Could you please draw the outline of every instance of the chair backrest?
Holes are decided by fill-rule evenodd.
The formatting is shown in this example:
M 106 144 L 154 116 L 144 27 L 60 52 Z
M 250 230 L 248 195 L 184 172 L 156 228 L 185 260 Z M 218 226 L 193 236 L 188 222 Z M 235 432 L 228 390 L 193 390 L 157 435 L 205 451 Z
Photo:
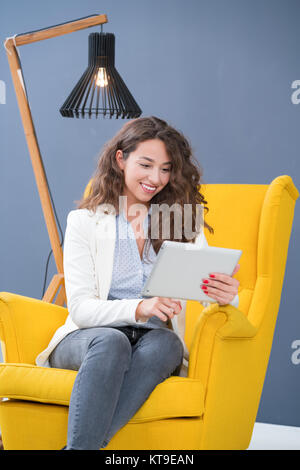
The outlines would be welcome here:
M 205 229 L 206 238 L 210 246 L 222 247 L 242 250 L 242 255 L 239 262 L 240 266 L 240 270 L 234 277 L 240 281 L 239 292 L 239 307 L 247 316 L 249 309 L 257 277 L 257 262 L 259 229 L 262 210 L 266 193 L 269 187 L 268 185 L 232 184 L 207 184 L 202 187 L 203 194 L 208 203 L 209 212 L 205 213 L 205 220 L 214 230 L 214 234 Z
M 208 184 L 202 186 L 201 191 L 208 203 L 209 212 L 205 212 L 205 220 L 215 230 L 213 235 L 205 228 L 205 234 L 209 245 L 213 246 L 239 249 L 243 251 L 240 261 L 240 269 L 234 277 L 240 281 L 239 292 L 239 308 L 255 326 L 259 326 L 264 318 L 269 315 L 269 319 L 274 329 L 279 306 L 295 206 L 299 193 L 290 176 L 282 175 L 274 179 L 269 185 L 247 184 Z M 195 322 L 199 314 L 199 305 L 189 305 L 186 332 L 187 344 L 191 339 Z

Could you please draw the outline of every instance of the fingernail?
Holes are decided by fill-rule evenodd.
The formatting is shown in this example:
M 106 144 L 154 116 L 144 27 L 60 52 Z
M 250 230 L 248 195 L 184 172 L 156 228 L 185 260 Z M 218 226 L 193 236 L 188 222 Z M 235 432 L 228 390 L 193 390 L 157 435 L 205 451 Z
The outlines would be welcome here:
M 208 284 L 208 280 L 203 280 L 203 283 Z
M 211 274 L 209 276 L 213 278 L 215 278 L 215 275 Z

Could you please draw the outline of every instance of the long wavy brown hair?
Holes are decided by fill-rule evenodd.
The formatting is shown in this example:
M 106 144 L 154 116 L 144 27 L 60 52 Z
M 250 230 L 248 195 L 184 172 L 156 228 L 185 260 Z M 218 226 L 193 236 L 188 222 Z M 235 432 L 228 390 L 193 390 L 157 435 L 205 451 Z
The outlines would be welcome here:
M 184 243 L 193 242 L 200 231 L 196 224 L 196 218 L 197 204 L 201 204 L 203 210 L 209 211 L 206 200 L 200 192 L 203 172 L 198 162 L 194 157 L 191 146 L 185 136 L 179 131 L 167 124 L 164 120 L 152 116 L 133 119 L 126 123 L 113 138 L 104 145 L 100 153 L 96 169 L 92 177 L 89 194 L 77 202 L 77 208 L 81 209 L 85 208 L 95 212 L 98 205 L 105 203 L 113 205 L 117 214 L 119 210 L 119 196 L 123 195 L 124 185 L 124 175 L 115 158 L 117 150 L 122 150 L 124 161 L 128 158 L 131 152 L 135 151 L 139 143 L 152 139 L 160 139 L 165 145 L 167 153 L 172 161 L 172 165 L 169 182 L 164 188 L 151 199 L 151 204 L 167 204 L 169 208 L 174 204 L 179 205 L 184 211 L 184 204 L 190 204 L 192 219 L 192 229 L 196 234 L 193 239 L 186 239 L 184 232 L 184 220 L 182 224 L 182 235 L 180 239 L 174 237 L 174 213 L 170 213 L 171 227 L 169 241 L 180 241 Z M 162 221 L 160 212 L 158 221 L 159 227 L 159 237 L 151 240 L 151 214 L 146 241 L 147 254 L 151 243 L 156 254 L 157 254 L 164 240 L 162 236 Z M 213 228 L 206 223 L 204 218 L 202 224 L 213 234 Z

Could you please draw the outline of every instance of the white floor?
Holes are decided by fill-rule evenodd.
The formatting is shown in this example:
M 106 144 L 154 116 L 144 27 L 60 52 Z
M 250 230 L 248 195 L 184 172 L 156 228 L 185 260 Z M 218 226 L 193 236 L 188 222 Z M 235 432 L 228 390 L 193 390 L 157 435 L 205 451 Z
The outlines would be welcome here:
M 255 423 L 251 441 L 248 450 L 300 450 L 300 427 L 286 426 L 270 424 L 259 423 Z

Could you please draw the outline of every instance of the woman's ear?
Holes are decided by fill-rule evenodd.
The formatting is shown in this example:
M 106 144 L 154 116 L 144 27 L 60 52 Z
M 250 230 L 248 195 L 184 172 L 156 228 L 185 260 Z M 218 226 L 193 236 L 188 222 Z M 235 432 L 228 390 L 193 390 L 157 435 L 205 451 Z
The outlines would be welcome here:
M 122 150 L 117 150 L 116 155 L 115 154 L 116 161 L 118 165 L 122 172 L 124 169 L 125 165 L 123 157 L 123 153 Z

